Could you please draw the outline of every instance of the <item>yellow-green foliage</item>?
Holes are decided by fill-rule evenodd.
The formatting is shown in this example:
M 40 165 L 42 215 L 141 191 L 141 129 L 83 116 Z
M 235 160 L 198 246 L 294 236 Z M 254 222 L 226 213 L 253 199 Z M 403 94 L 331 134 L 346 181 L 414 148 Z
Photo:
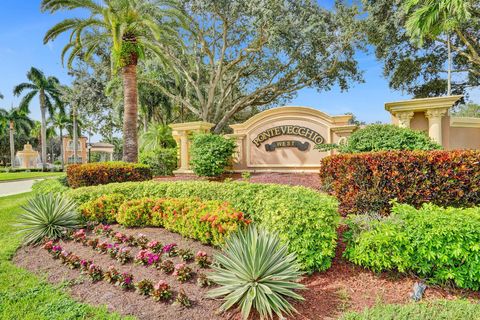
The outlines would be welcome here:
M 461 288 L 480 289 L 480 208 L 449 208 L 445 209 L 432 205 L 425 205 L 419 209 L 406 205 L 395 204 L 389 217 L 369 220 L 364 216 L 350 216 L 347 223 L 351 229 L 344 234 L 347 244 L 345 255 L 347 259 L 359 265 L 370 268 L 375 271 L 390 270 L 397 270 L 401 272 L 413 272 L 428 279 L 431 283 L 445 284 L 450 282 Z
M 116 221 L 116 217 L 118 209 L 123 202 L 124 202 L 125 198 L 122 194 L 108 194 L 100 197 L 91 201 L 89 201 L 80 206 L 80 211 L 87 220 L 108 223 L 112 223 Z
M 245 213 L 247 218 L 271 231 L 276 231 L 284 242 L 288 242 L 290 250 L 296 254 L 305 271 L 327 270 L 335 253 L 337 235 L 336 231 L 339 221 L 337 202 L 333 197 L 323 194 L 309 188 L 270 184 L 256 184 L 244 182 L 223 183 L 199 181 L 177 182 L 160 182 L 148 181 L 143 182 L 116 183 L 101 186 L 80 188 L 68 191 L 63 195 L 71 197 L 80 203 L 95 199 L 105 194 L 118 193 L 122 194 L 128 199 L 135 200 L 143 197 L 162 198 L 182 198 L 195 197 L 202 201 L 215 200 L 229 203 L 234 209 Z

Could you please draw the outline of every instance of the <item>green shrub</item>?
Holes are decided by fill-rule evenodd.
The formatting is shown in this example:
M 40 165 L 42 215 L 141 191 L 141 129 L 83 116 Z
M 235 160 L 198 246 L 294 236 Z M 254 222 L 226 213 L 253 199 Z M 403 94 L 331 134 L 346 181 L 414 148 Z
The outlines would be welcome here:
M 227 240 L 222 253 L 215 256 L 216 263 L 212 265 L 214 271 L 207 277 L 221 287 L 208 291 L 208 297 L 213 298 L 222 297 L 225 301 L 220 309 L 225 311 L 236 305 L 240 306 L 243 319 L 248 319 L 252 308 L 256 310 L 262 319 L 271 318 L 274 312 L 280 319 L 284 319 L 283 314 L 291 315 L 295 310 L 289 301 L 293 299 L 302 300 L 305 299 L 293 290 L 305 289 L 304 285 L 299 283 L 301 273 L 294 254 L 289 254 L 287 246 L 281 243 L 277 235 L 255 227 L 251 226 L 234 234 Z
M 116 217 L 118 209 L 123 202 L 125 201 L 125 197 L 121 194 L 107 194 L 109 195 L 104 195 L 95 200 L 89 201 L 80 206 L 80 211 L 84 218 L 88 220 L 93 221 L 107 223 L 112 223 L 116 222 Z
M 396 151 L 354 154 L 335 155 L 323 159 L 321 163 L 320 176 L 322 184 L 325 190 L 338 198 L 340 202 L 340 211 L 344 214 L 361 214 L 371 212 L 379 212 L 386 215 L 390 210 L 390 201 L 395 198 L 401 203 L 405 203 L 417 207 L 429 202 L 442 206 L 466 207 L 480 204 L 480 151 L 467 150 L 463 151 Z
M 341 153 L 356 153 L 378 151 L 405 150 L 434 150 L 441 149 L 440 145 L 430 139 L 427 135 L 422 132 L 413 130 L 408 128 L 401 128 L 395 125 L 377 124 L 369 125 L 352 133 L 348 138 L 346 143 L 338 145 L 320 145 L 315 148 L 322 150 L 335 148 Z
M 68 185 L 73 188 L 111 183 L 115 182 L 138 181 L 150 180 L 152 178 L 152 174 L 150 168 L 144 164 L 140 164 L 121 162 L 108 162 L 104 163 L 73 164 L 67 167 L 67 173 Z
M 47 238 L 54 240 L 63 237 L 68 229 L 76 228 L 79 224 L 79 215 L 76 210 L 76 206 L 74 202 L 59 195 L 46 194 L 46 195 L 40 194 L 29 200 L 27 205 L 22 207 L 26 211 L 19 218 L 18 228 L 20 232 L 25 233 L 24 240 L 25 244 L 36 244 Z
M 309 188 L 270 184 L 255 184 L 243 182 L 220 183 L 216 182 L 194 181 L 160 182 L 147 181 L 112 184 L 101 186 L 81 188 L 69 191 L 65 194 L 80 203 L 95 199 L 105 194 L 118 193 L 122 194 L 128 199 L 137 199 L 143 197 L 168 198 L 179 198 L 198 197 L 201 201 L 212 200 L 224 201 L 231 204 L 233 208 L 245 213 L 247 217 L 268 230 L 277 232 L 283 241 L 288 242 L 290 250 L 296 254 L 305 271 L 328 270 L 335 253 L 337 235 L 336 231 L 339 221 L 337 203 L 334 197 L 319 193 Z
M 65 178 L 63 177 L 57 177 L 59 178 L 46 179 L 38 181 L 35 182 L 32 186 L 32 192 L 35 194 L 47 194 L 51 193 L 56 194 L 61 194 L 70 189 L 65 185 L 64 184 Z
M 350 217 L 347 221 L 350 230 L 344 233 L 347 246 L 344 254 L 347 259 L 354 263 L 371 269 L 375 271 L 394 270 L 401 272 L 413 272 L 422 277 L 428 278 L 431 283 L 444 284 L 451 282 L 461 288 L 468 288 L 476 290 L 480 289 L 480 208 L 471 208 L 467 209 L 449 208 L 445 209 L 427 203 L 419 209 L 406 205 L 395 204 L 392 209 L 392 215 L 388 217 L 366 221 L 362 218 Z
M 220 245 L 224 243 L 224 239 L 234 232 L 248 224 L 250 222 L 244 218 L 243 213 L 233 209 L 228 203 L 217 201 L 201 201 L 197 199 L 182 198 L 180 199 L 164 199 L 142 198 L 143 199 L 130 200 L 123 203 L 118 209 L 117 220 L 118 223 L 128 227 L 142 227 L 147 226 L 162 227 L 166 229 L 180 234 L 183 236 L 195 239 L 207 244 Z
M 193 137 L 190 152 L 191 159 L 190 164 L 195 174 L 199 176 L 210 176 L 208 177 L 218 176 L 222 174 L 228 166 L 235 150 L 236 146 L 235 142 L 231 139 L 219 135 L 207 134 L 198 134 Z
M 147 165 L 151 168 L 153 175 L 158 176 L 163 176 L 172 175 L 174 170 L 177 168 L 178 161 L 176 148 L 167 148 L 163 149 L 158 149 L 150 151 L 141 151 L 139 158 L 140 163 Z
M 358 313 L 354 312 L 348 313 L 342 316 L 340 320 L 421 320 L 448 319 L 475 320 L 479 319 L 480 311 L 480 304 L 476 303 L 472 303 L 466 300 L 438 300 L 434 301 L 428 301 L 417 303 L 411 303 L 404 305 L 397 304 L 385 305 L 378 305 Z
M 127 227 L 143 227 L 147 225 L 151 219 L 152 209 L 154 205 L 154 200 L 150 199 L 136 199 L 127 201 L 120 205 L 117 215 L 117 222 Z

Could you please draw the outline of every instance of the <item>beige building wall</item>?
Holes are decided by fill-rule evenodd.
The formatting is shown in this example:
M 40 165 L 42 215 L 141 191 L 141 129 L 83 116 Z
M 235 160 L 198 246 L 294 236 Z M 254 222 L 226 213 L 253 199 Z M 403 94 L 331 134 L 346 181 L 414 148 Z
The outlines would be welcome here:
M 74 156 L 73 142 L 72 138 L 68 137 L 63 137 L 62 144 L 63 142 L 64 158 L 64 163 L 66 164 L 73 163 L 73 154 Z M 79 158 L 77 163 L 87 163 L 88 159 L 87 150 L 87 138 L 85 137 L 80 137 L 79 136 L 78 141 L 77 157 Z
M 401 126 L 424 132 L 434 140 L 441 144 L 445 150 L 468 149 L 480 149 L 480 119 L 476 118 L 461 118 L 449 116 L 449 112 L 452 107 L 462 96 L 448 96 L 446 97 L 440 97 L 410 100 L 386 103 L 384 108 L 392 114 L 392 123 Z

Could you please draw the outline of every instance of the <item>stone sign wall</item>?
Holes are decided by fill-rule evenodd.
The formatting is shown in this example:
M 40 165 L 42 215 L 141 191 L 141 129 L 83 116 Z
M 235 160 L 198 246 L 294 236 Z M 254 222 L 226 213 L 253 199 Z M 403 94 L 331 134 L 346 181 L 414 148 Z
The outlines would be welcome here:
M 315 109 L 303 107 L 278 107 L 258 114 L 241 124 L 230 125 L 234 132 L 231 136 L 237 140 L 237 154 L 232 168 L 237 171 L 311 171 L 319 170 L 320 159 L 326 156 L 331 152 L 320 152 L 314 149 L 314 145 L 326 143 L 336 143 L 343 137 L 347 137 L 357 126 L 349 125 L 350 115 L 331 116 Z

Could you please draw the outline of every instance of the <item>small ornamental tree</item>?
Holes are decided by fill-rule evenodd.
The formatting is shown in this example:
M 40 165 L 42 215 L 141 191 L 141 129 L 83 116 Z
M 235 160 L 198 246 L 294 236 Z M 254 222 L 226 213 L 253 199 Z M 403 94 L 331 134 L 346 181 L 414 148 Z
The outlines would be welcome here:
M 190 163 L 195 174 L 199 176 L 215 177 L 221 175 L 229 164 L 236 147 L 235 142 L 231 139 L 219 135 L 209 134 L 198 134 L 193 137 L 191 149 L 191 161 Z
M 347 140 L 344 144 L 339 144 L 317 145 L 315 148 L 321 151 L 336 149 L 341 153 L 356 153 L 382 151 L 405 150 L 434 150 L 441 149 L 440 145 L 430 139 L 428 136 L 421 132 L 406 128 L 401 128 L 397 126 L 393 125 L 376 124 L 367 126 L 354 132 Z

